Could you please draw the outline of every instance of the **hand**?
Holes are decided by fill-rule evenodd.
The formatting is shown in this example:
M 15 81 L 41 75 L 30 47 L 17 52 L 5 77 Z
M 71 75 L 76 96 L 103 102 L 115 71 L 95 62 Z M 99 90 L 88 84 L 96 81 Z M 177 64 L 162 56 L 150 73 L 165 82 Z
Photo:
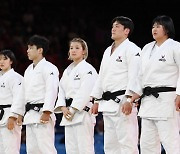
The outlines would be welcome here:
M 68 108 L 64 106 L 63 105 L 60 109 L 63 113 L 64 117 L 68 120 L 69 120 L 69 117 L 71 113 L 70 112 Z
M 49 122 L 51 112 L 49 111 L 43 111 L 42 116 L 41 114 L 40 122 L 43 124 L 45 124 Z
M 73 118 L 75 113 L 76 113 L 77 109 L 73 108 L 74 107 L 69 107 L 70 115 L 67 116 L 69 117 L 67 117 L 69 121 L 72 121 Z
M 96 104 L 92 104 L 94 105 L 92 106 L 90 111 L 92 112 L 90 113 L 95 115 L 98 114 L 98 108 L 99 104 L 98 103 L 94 103 Z
M 64 116 L 67 120 L 72 121 L 73 117 L 75 113 L 76 109 L 75 109 L 71 107 L 68 108 L 64 106 L 62 106 L 61 108 L 61 112 L 62 111 Z
M 135 105 L 137 107 L 139 105 L 137 101 L 140 97 L 140 95 L 136 93 L 135 92 L 131 98 L 131 102 L 129 103 L 132 103 L 136 102 Z
M 23 120 L 23 116 L 19 115 L 18 116 L 17 121 L 17 125 L 20 126 L 22 126 Z
M 180 95 L 177 95 L 175 101 L 176 111 L 179 111 L 180 113 Z
M 126 103 L 122 104 L 122 112 L 126 115 L 127 115 L 131 114 L 132 110 L 132 103 L 128 102 L 124 102 Z
M 7 127 L 9 130 L 13 130 L 15 127 L 17 118 L 15 117 L 10 117 L 8 118 Z

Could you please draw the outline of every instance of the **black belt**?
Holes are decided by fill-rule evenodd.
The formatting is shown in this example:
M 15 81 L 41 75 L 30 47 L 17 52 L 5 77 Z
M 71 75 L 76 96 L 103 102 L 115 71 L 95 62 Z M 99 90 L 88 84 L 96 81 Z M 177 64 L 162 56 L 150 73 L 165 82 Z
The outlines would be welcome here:
M 96 101 L 105 100 L 109 101 L 111 99 L 115 101 L 117 103 L 119 103 L 121 101 L 118 97 L 117 99 L 117 96 L 124 95 L 126 91 L 127 90 L 118 90 L 120 91 L 111 92 L 109 91 L 103 92 L 102 98 L 98 99 L 96 99 Z
M 10 105 L 0 105 L 0 121 L 3 117 L 4 113 L 4 108 L 8 108 L 12 106 Z
M 174 87 L 157 87 L 153 88 L 148 86 L 149 87 L 145 87 L 143 90 L 143 94 L 141 95 L 139 101 L 138 99 L 138 104 L 142 103 L 141 102 L 141 99 L 145 97 L 145 96 L 149 96 L 152 95 L 157 98 L 159 97 L 159 94 L 157 93 L 162 92 L 167 92 L 176 91 L 176 88 Z
M 44 103 L 33 104 L 27 103 L 26 106 L 26 112 L 30 111 L 28 110 L 33 110 L 39 112 L 42 107 L 43 107 Z
M 65 99 L 66 105 L 66 107 L 69 107 L 72 103 L 73 99 L 71 98 L 67 99 Z M 87 112 L 91 109 L 87 106 L 86 106 L 82 109 Z

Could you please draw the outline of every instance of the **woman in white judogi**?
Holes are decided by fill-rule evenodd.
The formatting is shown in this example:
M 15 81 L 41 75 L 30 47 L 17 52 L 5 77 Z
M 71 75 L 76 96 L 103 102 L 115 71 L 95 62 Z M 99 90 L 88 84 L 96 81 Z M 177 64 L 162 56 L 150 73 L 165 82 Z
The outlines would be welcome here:
M 16 97 L 19 91 L 23 77 L 21 75 L 14 71 L 16 60 L 14 53 L 10 50 L 2 50 L 0 53 L 0 70 L 1 68 L 0 75 L 0 153 L 5 154 L 18 154 L 20 153 L 21 133 L 21 129 L 22 127 L 17 124 L 17 115 L 15 118 L 14 116 L 15 122 L 12 119 L 13 117 L 10 117 L 14 114 L 10 111 L 13 107 L 14 102 L 16 101 Z
M 89 110 L 92 106 L 92 102 L 90 102 L 90 93 L 92 89 L 97 77 L 97 73 L 94 67 L 85 61 L 88 55 L 88 48 L 86 42 L 80 38 L 75 38 L 70 42 L 69 53 L 69 59 L 74 60 L 65 70 L 60 80 L 59 89 L 58 99 L 55 108 L 55 113 L 59 113 L 63 112 L 63 116 L 60 125 L 65 127 L 65 145 L 67 154 L 94 154 L 94 135 L 95 117 L 91 115 Z M 69 104 L 67 100 L 70 100 Z
M 142 118 L 142 124 L 140 144 L 142 154 L 160 154 L 160 142 L 161 142 L 167 154 L 180 154 L 180 143 L 178 123 L 177 117 L 179 116 L 177 111 L 179 110 L 178 105 L 180 105 L 180 43 L 173 40 L 175 34 L 173 22 L 171 18 L 167 16 L 157 16 L 153 21 L 152 34 L 155 41 L 147 44 L 143 49 L 141 55 L 141 70 L 138 83 L 137 85 L 132 87 L 132 90 L 138 93 L 133 96 L 132 101 L 133 101 L 139 97 L 138 94 L 142 95 L 142 89 L 146 87 L 150 87 L 156 90 L 158 86 L 160 90 L 164 89 L 164 92 L 157 92 L 151 93 L 149 88 L 149 92 L 144 90 L 145 97 L 143 99 L 142 97 L 139 113 L 138 115 Z M 135 90 L 136 87 L 139 87 L 139 90 Z
M 112 92 L 121 91 L 125 91 L 122 95 L 117 95 L 115 99 L 103 100 L 99 101 L 98 111 L 103 112 L 104 126 L 104 150 L 106 154 L 138 154 L 138 131 L 137 112 L 137 108 L 131 106 L 133 105 L 128 102 L 132 94 L 129 88 L 131 84 L 133 84 L 135 78 L 138 72 L 139 58 L 139 53 L 141 49 L 136 45 L 128 39 L 133 30 L 133 24 L 132 20 L 126 17 L 121 16 L 119 17 L 115 17 L 112 21 L 112 34 L 111 38 L 114 40 L 113 44 L 106 49 L 103 56 L 100 68 L 99 76 L 95 85 L 92 91 L 91 96 L 98 99 L 102 97 L 103 93 L 108 91 Z M 93 113 L 97 113 L 97 104 L 95 103 L 92 109 Z M 121 100 L 118 103 L 118 99 Z

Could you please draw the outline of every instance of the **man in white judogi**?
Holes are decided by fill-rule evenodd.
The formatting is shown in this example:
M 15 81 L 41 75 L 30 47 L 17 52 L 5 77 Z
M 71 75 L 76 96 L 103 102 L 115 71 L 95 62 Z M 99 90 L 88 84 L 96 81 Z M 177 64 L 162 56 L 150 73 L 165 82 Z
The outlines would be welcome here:
M 156 41 L 151 42 L 144 46 L 141 55 L 141 70 L 137 82 L 136 86 L 132 86 L 130 89 L 137 93 L 133 95 L 132 101 L 136 100 L 141 94 L 141 103 L 139 113 L 138 115 L 142 118 L 142 124 L 140 144 L 142 154 L 155 154 L 160 153 L 160 142 L 161 142 L 167 154 L 180 154 L 180 140 L 178 124 L 178 113 L 180 102 L 180 76 L 179 72 L 180 66 L 180 43 L 173 40 L 174 34 L 174 26 L 171 18 L 164 16 L 159 16 L 154 19 L 152 31 L 153 37 Z M 139 87 L 139 90 L 136 89 Z
M 23 124 L 26 125 L 26 145 L 28 154 L 57 154 L 54 144 L 54 136 L 55 116 L 53 112 L 55 103 L 57 97 L 58 89 L 59 76 L 59 72 L 56 66 L 49 62 L 44 58 L 44 55 L 48 49 L 48 40 L 42 36 L 34 35 L 29 39 L 28 44 L 28 49 L 27 51 L 29 59 L 33 61 L 33 63 L 29 65 L 24 74 L 24 81 L 22 87 L 23 87 L 20 94 L 16 104 L 16 108 L 12 110 L 15 114 L 24 115 L 24 119 Z M 25 104 L 26 106 L 26 112 L 25 109 Z
M 97 113 L 97 105 L 99 112 L 103 112 L 104 126 L 104 150 L 106 154 L 138 154 L 138 131 L 137 112 L 137 108 L 131 106 L 133 105 L 128 102 L 132 94 L 129 89 L 130 85 L 134 83 L 134 77 L 137 75 L 139 62 L 139 56 L 140 48 L 128 39 L 133 30 L 133 24 L 132 20 L 126 17 L 121 16 L 113 19 L 112 24 L 112 37 L 111 37 L 114 41 L 112 45 L 105 50 L 102 60 L 98 79 L 92 91 L 91 96 L 97 100 L 101 100 L 98 105 L 96 101 L 92 108 L 92 113 Z M 105 98 L 110 94 L 107 93 L 112 92 L 110 93 L 120 91 L 109 99 Z M 104 97 L 101 99 L 99 98 Z

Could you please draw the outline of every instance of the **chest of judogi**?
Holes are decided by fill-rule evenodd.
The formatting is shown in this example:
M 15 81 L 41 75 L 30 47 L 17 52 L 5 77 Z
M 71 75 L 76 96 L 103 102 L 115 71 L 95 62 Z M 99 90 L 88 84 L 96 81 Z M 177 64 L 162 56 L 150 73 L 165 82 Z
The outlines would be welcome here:
M 21 85 L 22 76 L 21 78 L 20 75 L 16 74 L 13 69 L 11 70 L 10 70 L 3 75 L 0 75 L 0 105 L 12 104 L 13 98 L 14 96 L 15 98 L 15 93 L 18 92 L 19 89 Z
M 104 56 L 103 56 L 101 73 L 102 79 L 101 77 L 102 82 L 102 86 L 105 92 L 106 91 L 114 91 L 122 89 L 126 89 L 127 84 L 128 80 L 128 62 L 126 48 L 127 47 L 124 46 L 117 48 L 113 53 L 111 56 L 111 47 L 108 48 L 105 52 Z
M 43 71 L 43 67 L 32 68 L 34 67 L 32 65 L 31 67 L 27 69 L 24 75 L 24 79 L 25 93 L 25 97 L 27 101 L 29 101 L 33 99 L 31 98 L 38 99 L 42 99 L 44 97 L 46 88 L 44 87 L 46 86 L 43 74 L 44 74 Z
M 16 100 L 16 96 L 17 96 L 21 86 L 21 82 L 23 77 L 17 73 L 12 69 L 0 76 L 0 105 L 6 105 L 6 107 L 3 107 L 3 110 L 0 110 L 1 113 L 3 113 L 2 115 L 2 119 L 0 121 L 0 125 L 2 126 L 6 124 L 10 114 L 10 110 L 12 107 L 12 103 L 13 105 Z
M 153 45 L 155 44 L 150 45 L 147 50 L 142 53 L 142 68 L 143 80 L 143 85 L 144 87 L 149 85 L 150 86 L 174 86 L 176 87 L 178 76 L 179 76 L 178 71 L 178 67 L 175 60 L 174 56 L 174 52 L 173 52 L 171 43 L 169 42 L 168 42 L 159 47 Z M 151 55 L 154 49 L 155 50 L 153 54 Z
M 149 43 L 151 44 L 146 45 L 142 51 L 141 60 L 142 58 L 142 65 L 141 63 L 142 71 L 142 88 L 149 86 L 152 87 L 177 87 L 179 86 L 178 82 L 179 80 L 180 52 L 180 44 L 170 39 L 165 42 L 159 47 L 155 46 L 155 42 Z M 149 117 L 153 118 L 158 117 L 165 118 L 174 116 L 175 109 L 175 105 L 176 91 L 172 92 L 161 92 L 160 91 L 158 99 L 151 95 L 144 97 L 142 100 L 141 106 L 139 111 L 139 115 L 143 117 Z
M 7 103 L 7 99 L 12 100 L 12 90 L 9 86 L 8 79 L 7 77 L 1 76 L 0 79 L 0 99 L 1 97 L 0 101 L 0 105 L 3 105 Z

